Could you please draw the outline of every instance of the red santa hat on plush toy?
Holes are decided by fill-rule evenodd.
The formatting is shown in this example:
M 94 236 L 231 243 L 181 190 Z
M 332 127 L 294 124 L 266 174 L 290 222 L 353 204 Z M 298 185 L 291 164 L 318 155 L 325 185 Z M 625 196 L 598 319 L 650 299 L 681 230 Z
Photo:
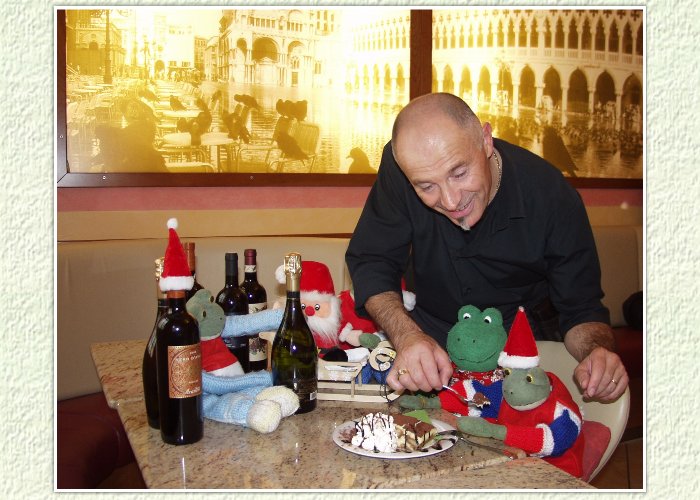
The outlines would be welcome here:
M 527 369 L 539 366 L 539 357 L 536 343 L 529 323 L 523 307 L 521 306 L 516 314 L 503 350 L 499 356 L 498 363 L 502 368 L 521 369 Z
M 167 221 L 167 225 L 169 232 L 169 241 L 165 253 L 163 270 L 159 282 L 159 286 L 162 292 L 184 290 L 190 290 L 194 284 L 194 279 L 189 268 L 186 255 L 177 233 L 178 222 L 176 218 L 172 218 Z

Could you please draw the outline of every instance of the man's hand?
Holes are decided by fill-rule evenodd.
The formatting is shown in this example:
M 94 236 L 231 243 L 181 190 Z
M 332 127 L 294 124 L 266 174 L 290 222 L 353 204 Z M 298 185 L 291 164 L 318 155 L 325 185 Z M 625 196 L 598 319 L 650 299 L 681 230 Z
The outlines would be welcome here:
M 440 389 L 449 382 L 452 372 L 452 366 L 448 354 L 430 337 L 425 334 L 412 333 L 402 336 L 400 341 L 393 344 L 398 352 L 387 379 L 387 383 L 392 389 L 397 390 L 407 389 L 413 391 L 420 390 L 426 392 Z
M 602 347 L 597 347 L 585 358 L 579 364 L 574 371 L 574 375 L 585 396 L 603 401 L 613 401 L 624 392 L 629 382 L 627 372 L 618 355 Z
M 601 401 L 612 401 L 621 395 L 629 384 L 629 378 L 625 368 L 617 354 L 613 352 L 614 348 L 614 340 L 609 326 L 602 323 L 583 323 L 569 330 L 565 337 L 565 344 L 569 352 L 580 362 L 573 372 L 578 384 L 584 392 L 585 397 L 597 399 Z
M 433 338 L 424 333 L 408 314 L 405 309 L 400 295 L 395 292 L 383 292 L 368 299 L 365 304 L 366 309 L 375 321 L 387 335 L 398 354 L 387 377 L 387 384 L 396 391 L 407 389 L 413 391 L 421 390 L 427 392 L 440 389 L 449 382 L 452 372 L 452 366 L 448 355 Z

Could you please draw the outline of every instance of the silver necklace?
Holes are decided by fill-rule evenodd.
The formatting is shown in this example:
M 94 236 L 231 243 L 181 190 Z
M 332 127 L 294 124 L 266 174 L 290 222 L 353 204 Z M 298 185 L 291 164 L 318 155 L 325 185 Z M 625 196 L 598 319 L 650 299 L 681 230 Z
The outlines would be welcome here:
M 492 201 L 499 189 L 501 184 L 502 174 L 502 167 L 498 157 L 497 151 L 496 151 L 494 147 L 494 156 L 497 164 L 498 172 L 498 178 L 496 188 L 494 192 L 494 194 L 491 198 Z

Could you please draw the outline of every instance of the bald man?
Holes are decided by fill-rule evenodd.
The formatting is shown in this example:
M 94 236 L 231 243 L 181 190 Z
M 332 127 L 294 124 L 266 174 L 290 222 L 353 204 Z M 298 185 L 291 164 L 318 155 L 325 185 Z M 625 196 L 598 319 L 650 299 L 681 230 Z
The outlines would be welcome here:
M 609 311 L 601 304 L 600 267 L 591 229 L 582 199 L 555 167 L 528 151 L 493 137 L 490 123 L 482 124 L 465 102 L 450 93 L 433 93 L 414 99 L 396 117 L 391 142 L 385 146 L 377 176 L 347 250 L 346 261 L 352 278 L 358 315 L 370 315 L 389 337 L 398 353 L 386 382 L 395 390 L 438 390 L 449 381 L 453 369 L 445 349 L 447 335 L 461 306 L 471 304 L 481 308 L 498 307 L 508 330 L 519 306 L 524 306 L 537 339 L 563 340 L 568 351 L 579 361 L 573 375 L 587 396 L 604 401 L 613 400 L 623 393 L 629 381 L 624 365 L 614 351 L 614 340 L 609 324 Z M 402 305 L 400 279 L 410 265 L 417 299 L 414 310 L 408 313 Z

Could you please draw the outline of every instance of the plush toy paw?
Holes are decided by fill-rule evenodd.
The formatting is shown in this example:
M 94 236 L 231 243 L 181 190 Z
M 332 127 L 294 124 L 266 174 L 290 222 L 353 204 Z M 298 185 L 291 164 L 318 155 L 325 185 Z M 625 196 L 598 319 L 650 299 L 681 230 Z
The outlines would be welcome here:
M 280 404 L 272 400 L 257 400 L 250 408 L 246 418 L 246 422 L 249 427 L 261 433 L 269 433 L 274 431 L 278 426 L 282 418 L 282 410 Z
M 479 417 L 464 416 L 457 418 L 457 425 L 460 431 L 475 436 L 493 438 L 501 440 L 505 439 L 505 427 L 501 425 L 491 423 Z
M 273 401 L 279 404 L 282 417 L 287 417 L 295 413 L 300 406 L 298 396 L 290 389 L 284 386 L 274 386 L 262 390 L 256 397 L 256 401 Z
M 441 408 L 439 397 L 431 397 L 429 398 L 422 395 L 402 395 L 397 400 L 400 407 L 408 409 L 440 408 Z
M 382 340 L 382 338 L 375 334 L 367 333 L 362 333 L 358 338 L 358 344 L 371 350 L 374 350 Z

